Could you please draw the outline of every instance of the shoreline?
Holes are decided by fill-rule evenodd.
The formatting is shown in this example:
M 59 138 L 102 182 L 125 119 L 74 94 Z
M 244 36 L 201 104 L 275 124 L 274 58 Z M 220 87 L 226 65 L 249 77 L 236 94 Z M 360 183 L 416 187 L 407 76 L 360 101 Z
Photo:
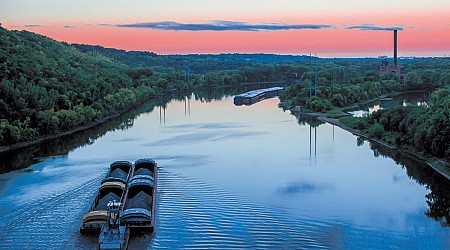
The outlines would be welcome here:
M 51 135 L 46 135 L 42 136 L 30 141 L 20 142 L 12 145 L 0 146 L 0 155 L 7 152 L 18 149 L 46 142 L 54 139 L 72 134 L 89 129 L 106 122 L 111 119 L 122 115 L 132 108 L 138 106 L 152 98 L 147 98 L 143 100 L 131 105 L 127 107 L 121 111 L 116 113 L 94 121 L 84 125 L 66 131 Z M 237 85 L 228 85 L 208 87 L 200 87 L 181 90 L 174 90 L 163 93 L 153 98 L 159 98 L 168 94 L 180 91 L 192 91 L 214 89 L 218 89 L 230 87 L 239 87 L 255 85 L 262 84 L 279 84 L 286 83 L 286 81 L 273 81 L 269 82 L 249 82 L 241 83 Z
M 430 167 L 435 171 L 450 181 L 450 168 L 446 167 L 450 164 L 443 159 L 437 158 L 432 158 L 421 155 L 416 152 L 407 151 L 396 147 L 378 139 L 374 139 L 358 130 L 353 129 L 340 122 L 339 118 L 350 115 L 346 112 L 356 108 L 361 105 L 367 104 L 384 98 L 388 98 L 407 93 L 411 93 L 424 92 L 424 90 L 410 90 L 406 91 L 389 93 L 374 98 L 356 103 L 341 109 L 341 114 L 334 114 L 311 112 L 295 112 L 302 114 L 316 117 L 318 119 L 323 122 L 326 122 L 339 127 L 355 135 L 359 136 L 388 148 L 391 150 L 396 150 L 400 152 L 408 155 L 418 160 L 423 161 L 426 165 Z M 290 110 L 295 113 L 294 108 L 291 107 Z
M 42 143 L 61 137 L 69 135 L 92 128 L 108 121 L 114 118 L 124 114 L 132 108 L 138 106 L 151 99 L 152 98 L 146 98 L 136 103 L 126 107 L 122 110 L 100 119 L 97 119 L 87 124 L 80 126 L 74 128 L 66 131 L 51 135 L 46 135 L 42 136 L 30 141 L 20 142 L 15 144 L 4 146 L 0 146 L 0 155 L 8 152 L 14 150 L 27 147 L 33 145 Z
M 55 139 L 59 137 L 65 136 L 78 132 L 92 128 L 105 122 L 115 117 L 117 117 L 124 113 L 132 107 L 130 107 L 128 108 L 122 112 L 105 117 L 99 120 L 97 120 L 91 123 L 81 126 L 75 128 L 67 131 L 51 135 L 44 136 L 31 141 L 22 142 L 7 146 L 0 146 L 0 154 L 6 153 L 6 152 L 22 148 L 29 146 L 46 142 Z M 138 105 L 140 104 L 135 104 Z
M 400 150 L 398 148 L 380 140 L 372 138 L 367 135 L 360 132 L 349 127 L 348 127 L 339 121 L 340 120 L 336 118 L 332 118 L 325 116 L 318 116 L 317 119 L 319 119 L 321 121 L 329 123 L 337 126 L 351 133 L 377 143 L 389 148 L 389 149 L 394 150 Z
M 372 138 L 358 130 L 353 129 L 345 125 L 339 121 L 339 117 L 348 116 L 345 110 L 349 110 L 359 106 L 360 105 L 369 103 L 380 99 L 394 96 L 405 93 L 423 92 L 419 90 L 414 90 L 410 91 L 389 93 L 342 108 L 342 114 L 332 114 L 312 112 L 300 113 L 306 115 L 313 116 L 323 122 L 326 122 L 339 127 L 355 135 L 359 136 L 393 150 L 397 150 L 425 163 L 435 171 L 450 181 L 450 170 L 444 165 L 448 165 L 448 163 L 441 159 L 430 158 L 407 151 L 398 148 L 380 140 Z M 60 137 L 65 136 L 89 129 L 106 122 L 111 119 L 122 115 L 133 107 L 135 107 L 149 100 L 151 98 L 146 98 L 146 99 L 132 105 L 119 112 L 76 128 L 63 132 L 57 134 L 44 136 L 31 141 L 17 143 L 12 145 L 4 146 L 0 146 L 0 155 L 7 152 L 52 140 Z M 250 83 L 237 85 L 234 87 L 258 84 L 262 84 L 275 83 L 277 82 L 262 82 L 258 83 Z M 222 88 L 225 86 L 219 86 L 211 88 Z M 191 89 L 188 91 L 193 91 L 197 89 Z M 293 109 L 290 110 L 294 113 Z
M 387 143 L 377 139 L 372 138 L 369 136 L 347 126 L 340 122 L 338 118 L 334 118 L 330 117 L 326 114 L 314 113 L 316 114 L 305 114 L 314 116 L 321 121 L 326 122 L 339 127 L 353 134 L 364 138 L 372 142 L 374 142 L 390 149 L 391 150 L 396 150 L 400 152 L 408 155 L 418 160 L 423 161 L 426 165 L 430 167 L 439 174 L 446 178 L 446 179 L 450 180 L 450 170 L 444 165 L 448 164 L 444 160 L 435 158 L 430 158 L 420 155 L 416 154 L 416 152 L 412 152 L 400 149 Z

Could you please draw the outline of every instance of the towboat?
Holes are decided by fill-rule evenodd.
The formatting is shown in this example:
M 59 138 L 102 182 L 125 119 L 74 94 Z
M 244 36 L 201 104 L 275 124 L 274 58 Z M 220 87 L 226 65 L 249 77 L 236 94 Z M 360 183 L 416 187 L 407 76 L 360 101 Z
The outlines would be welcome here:
M 82 233 L 98 233 L 103 225 L 107 222 L 108 214 L 108 203 L 111 201 L 118 201 L 121 203 L 126 199 L 127 193 L 127 184 L 130 177 L 133 173 L 134 168 L 132 163 L 125 161 L 116 161 L 111 164 L 108 172 L 99 189 L 95 199 L 88 212 L 83 217 L 83 224 L 79 231 Z M 124 207 L 120 207 L 121 210 Z
M 134 164 L 134 173 L 128 185 L 128 194 L 125 200 L 123 211 L 121 214 L 121 221 L 123 224 L 131 229 L 139 229 L 153 231 L 154 227 L 155 209 L 155 200 L 157 176 L 157 164 L 153 159 L 145 158 L 137 160 Z
M 115 200 L 108 203 L 107 223 L 103 224 L 100 232 L 98 250 L 127 250 L 128 242 L 130 234 L 130 230 L 125 226 L 121 225 L 120 220 L 120 215 L 121 203 Z

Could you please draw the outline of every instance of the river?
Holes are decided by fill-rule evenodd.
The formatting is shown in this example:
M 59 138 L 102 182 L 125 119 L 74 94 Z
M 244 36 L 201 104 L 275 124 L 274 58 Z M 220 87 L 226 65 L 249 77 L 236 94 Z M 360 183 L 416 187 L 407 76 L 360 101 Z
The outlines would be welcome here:
M 311 117 L 297 117 L 279 108 L 277 98 L 265 100 L 250 106 L 234 106 L 232 95 L 236 90 L 208 92 L 202 92 L 170 99 L 152 101 L 140 107 L 95 128 L 41 144 L 0 155 L 2 173 L 0 177 L 0 249 L 96 249 L 97 238 L 78 234 L 83 214 L 88 210 L 102 179 L 106 173 L 111 162 L 117 160 L 134 160 L 144 157 L 154 158 L 158 163 L 159 169 L 155 233 L 132 235 L 128 249 L 224 248 L 367 249 L 450 249 L 450 231 L 448 225 L 450 201 L 450 182 L 434 172 L 419 161 L 363 140 L 344 130 Z

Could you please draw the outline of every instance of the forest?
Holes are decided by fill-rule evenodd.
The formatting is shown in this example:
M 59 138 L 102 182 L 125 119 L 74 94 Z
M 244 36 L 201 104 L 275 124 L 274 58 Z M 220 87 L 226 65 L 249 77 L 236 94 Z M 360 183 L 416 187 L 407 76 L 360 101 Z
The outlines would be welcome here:
M 90 45 L 71 44 L 56 41 L 44 36 L 25 31 L 10 31 L 0 27 L 0 130 L 0 146 L 5 146 L 71 130 L 120 113 L 143 101 L 180 90 L 210 87 L 237 86 L 243 83 L 284 81 L 292 84 L 280 95 L 283 107 L 287 108 L 299 105 L 316 112 L 332 112 L 336 109 L 390 92 L 418 89 L 448 88 L 450 80 L 450 58 L 416 58 L 399 60 L 405 69 L 405 82 L 400 82 L 394 74 L 379 75 L 380 60 L 371 58 L 353 59 L 327 59 L 305 56 L 261 54 L 179 55 L 158 55 L 152 52 L 127 51 Z M 435 112 L 447 109 L 438 119 L 448 120 L 448 104 L 439 104 L 439 109 L 426 109 L 418 111 L 428 123 L 434 121 L 431 117 Z M 430 138 L 434 132 L 422 131 L 420 136 L 412 135 L 419 143 L 422 138 Z M 385 126 L 385 121 L 373 118 L 374 124 Z M 424 150 L 433 149 L 433 141 L 426 144 Z M 449 153 L 445 150 L 435 150 L 441 156 Z M 446 133 L 440 140 L 449 137 Z M 407 141 L 397 140 L 406 145 Z M 442 123 L 448 129 L 448 124 Z M 436 138 L 435 145 L 439 144 Z
M 357 61 L 346 67 L 347 61 L 313 63 L 312 70 L 304 73 L 299 83 L 288 86 L 280 96 L 283 108 L 290 108 L 294 106 L 301 106 L 307 111 L 330 113 L 340 113 L 344 107 L 389 93 L 413 90 L 422 90 L 435 91 L 431 94 L 429 106 L 416 106 L 398 107 L 377 111 L 366 117 L 357 118 L 348 116 L 340 119 L 345 125 L 359 130 L 373 138 L 380 139 L 399 148 L 429 157 L 436 157 L 450 161 L 450 58 L 421 58 L 400 61 L 404 68 L 404 81 L 399 81 L 394 73 L 382 75 L 378 73 L 379 64 L 369 61 L 363 62 Z
M 299 73 L 301 77 L 298 84 L 295 84 L 287 88 L 280 97 L 283 107 L 288 108 L 295 106 L 301 106 L 315 112 L 324 112 L 343 107 L 388 93 L 397 91 L 420 90 L 432 90 L 438 87 L 448 86 L 450 83 L 450 58 L 420 58 L 403 60 L 399 61 L 404 68 L 404 81 L 399 81 L 394 73 L 379 75 L 380 60 L 359 60 L 355 61 L 331 60 L 313 60 L 310 71 L 308 67 L 308 63 L 304 63 L 299 66 L 294 71 Z M 288 70 L 292 71 L 292 67 Z
M 82 44 L 72 44 L 62 43 L 68 46 L 73 47 L 82 52 L 95 56 L 106 57 L 116 62 L 122 63 L 134 67 L 151 67 L 156 66 L 171 67 L 181 71 L 189 67 L 192 73 L 204 73 L 210 71 L 237 71 L 238 68 L 251 64 L 276 64 L 285 62 L 310 60 L 308 56 L 304 56 L 265 54 L 205 54 L 171 55 L 158 55 L 154 52 L 134 51 L 128 51 L 111 48 L 105 48 L 101 46 L 97 46 Z
M 264 58 L 281 61 L 298 56 L 253 55 L 254 60 L 248 60 L 248 55 L 235 55 L 213 56 L 191 55 L 188 59 L 183 56 L 160 56 L 150 52 L 128 51 L 104 48 L 100 46 L 78 45 L 61 42 L 27 31 L 9 31 L 0 26 L 0 109 L 0 146 L 5 146 L 71 130 L 78 127 L 91 124 L 104 118 L 121 113 L 128 108 L 150 98 L 155 98 L 171 91 L 192 88 L 231 86 L 250 81 L 270 81 L 276 79 L 274 65 L 257 64 Z M 189 73 L 185 68 L 189 62 Z
M 407 151 L 420 153 L 422 155 L 443 158 L 450 162 L 450 90 L 447 85 L 447 88 L 441 88 L 433 92 L 430 97 L 430 102 L 429 106 L 403 106 L 380 110 L 371 114 L 367 117 L 346 117 L 339 119 L 345 124 L 355 129 L 359 130 L 373 138 L 380 139 L 390 144 Z
M 171 87 L 172 76 L 164 72 L 155 72 L 149 68 L 133 68 L 110 60 L 91 56 L 46 37 L 25 31 L 9 31 L 0 27 L 0 94 L 0 137 L 1 145 L 7 145 L 19 142 L 32 140 L 41 136 L 55 134 L 88 124 L 108 116 L 115 114 L 136 103 L 159 94 Z

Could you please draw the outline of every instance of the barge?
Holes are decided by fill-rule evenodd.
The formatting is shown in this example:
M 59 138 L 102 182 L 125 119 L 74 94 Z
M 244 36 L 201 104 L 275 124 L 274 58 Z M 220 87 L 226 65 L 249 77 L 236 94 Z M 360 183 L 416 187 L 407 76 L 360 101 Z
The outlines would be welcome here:
M 280 91 L 284 89 L 283 87 L 273 87 L 271 88 L 261 89 L 249 91 L 248 92 L 237 95 L 234 98 L 234 104 L 238 106 L 243 105 L 251 105 L 260 101 L 278 96 Z
M 124 207 L 121 216 L 121 220 L 124 225 L 131 229 L 134 229 L 150 231 L 154 230 L 155 207 L 157 172 L 157 164 L 153 159 L 144 158 L 136 161 L 134 165 L 134 173 L 128 185 L 128 194 L 126 199 L 124 202 Z
M 156 194 L 157 172 L 157 164 L 153 159 L 147 158 L 137 159 L 134 164 L 127 161 L 117 161 L 112 163 L 106 176 L 102 182 L 96 197 L 90 209 L 83 217 L 83 224 L 79 231 L 84 234 L 91 233 L 99 233 L 98 242 L 98 249 L 105 250 L 123 250 L 127 249 L 128 243 L 132 230 L 142 230 L 154 232 L 155 216 Z
M 110 168 L 97 193 L 96 197 L 89 210 L 83 217 L 83 223 L 80 229 L 80 233 L 98 233 L 103 225 L 107 222 L 108 214 L 108 203 L 112 201 L 118 201 L 123 203 L 127 195 L 127 187 L 128 181 L 134 171 L 134 166 L 132 163 L 125 161 L 116 161 L 111 164 Z

